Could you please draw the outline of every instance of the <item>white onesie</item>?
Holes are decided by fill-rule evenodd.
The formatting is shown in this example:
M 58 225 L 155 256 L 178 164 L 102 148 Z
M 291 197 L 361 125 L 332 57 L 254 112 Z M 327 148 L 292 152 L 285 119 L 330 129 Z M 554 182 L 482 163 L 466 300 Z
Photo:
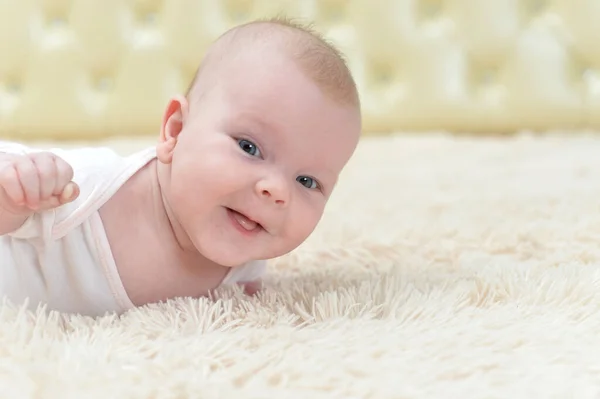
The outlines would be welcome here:
M 99 213 L 100 208 L 131 176 L 156 157 L 155 149 L 152 147 L 124 157 L 107 148 L 88 148 L 69 150 L 51 149 L 47 150 L 62 158 L 73 167 L 74 180 L 80 186 L 80 195 L 75 201 L 52 210 L 34 214 L 16 231 L 0 237 L 0 295 L 19 305 L 27 300 L 30 308 L 34 309 L 40 304 L 46 304 L 48 309 L 63 312 L 96 316 L 114 312 L 121 313 L 135 306 L 126 293 L 119 276 Z M 265 269 L 265 261 L 256 261 L 231 269 L 222 285 L 251 281 L 260 277 Z M 42 150 L 29 148 L 21 144 L 0 141 L 0 152 L 24 154 Z

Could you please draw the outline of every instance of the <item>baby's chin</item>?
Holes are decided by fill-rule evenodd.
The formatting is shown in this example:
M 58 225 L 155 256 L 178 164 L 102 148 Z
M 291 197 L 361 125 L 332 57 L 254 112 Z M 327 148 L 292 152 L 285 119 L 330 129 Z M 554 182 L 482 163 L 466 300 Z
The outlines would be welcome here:
M 229 241 L 224 237 L 218 239 L 208 232 L 205 234 L 199 235 L 196 240 L 192 240 L 192 244 L 200 254 L 210 262 L 226 267 L 237 267 L 253 261 L 274 259 L 287 254 L 298 247 L 275 237 L 264 237 L 253 242 L 236 242 L 236 240 Z
M 213 250 L 208 250 L 200 252 L 205 258 L 212 262 L 221 266 L 231 268 L 240 266 L 253 261 L 274 259 L 284 255 L 292 251 L 281 251 L 277 252 L 273 251 L 258 251 L 250 253 L 241 253 L 241 251 L 221 250 L 213 248 Z
M 252 261 L 262 259 L 255 257 L 259 254 L 254 254 L 242 253 L 242 251 L 237 251 L 227 248 L 216 248 L 213 245 L 212 248 L 198 248 L 199 253 L 210 262 L 225 267 L 231 268 L 240 266 Z

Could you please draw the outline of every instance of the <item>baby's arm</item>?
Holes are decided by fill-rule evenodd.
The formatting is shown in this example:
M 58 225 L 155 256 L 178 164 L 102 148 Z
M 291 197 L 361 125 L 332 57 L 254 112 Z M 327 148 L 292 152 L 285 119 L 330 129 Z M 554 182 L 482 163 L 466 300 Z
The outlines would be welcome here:
M 73 200 L 79 195 L 78 185 L 71 181 L 73 175 L 73 170 L 64 160 L 49 152 L 35 152 L 22 154 L 3 152 L 0 148 L 0 235 L 10 234 L 20 228 L 30 216 L 35 213 L 55 208 Z

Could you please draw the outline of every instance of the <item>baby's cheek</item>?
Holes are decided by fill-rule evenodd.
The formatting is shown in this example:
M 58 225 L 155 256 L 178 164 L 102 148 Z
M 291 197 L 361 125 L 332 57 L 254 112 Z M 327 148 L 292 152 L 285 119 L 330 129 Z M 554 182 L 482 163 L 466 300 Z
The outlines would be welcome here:
M 243 165 L 239 165 L 240 162 L 227 154 L 215 152 L 198 157 L 197 165 L 192 171 L 203 184 L 206 190 L 206 185 L 227 189 L 227 187 L 236 185 L 244 169 Z
M 313 207 L 307 207 L 304 212 L 300 213 L 294 217 L 294 221 L 293 232 L 292 234 L 297 245 L 301 244 L 312 233 L 316 227 L 322 215 L 322 211 L 320 209 Z

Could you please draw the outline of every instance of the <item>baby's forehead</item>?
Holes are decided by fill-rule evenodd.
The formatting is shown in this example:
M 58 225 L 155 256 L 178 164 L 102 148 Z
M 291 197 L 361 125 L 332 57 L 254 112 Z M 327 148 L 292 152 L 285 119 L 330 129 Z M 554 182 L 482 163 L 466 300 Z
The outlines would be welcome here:
M 204 90 L 204 87 L 219 79 L 226 79 L 229 74 L 236 73 L 236 68 L 243 68 L 247 61 L 247 57 L 257 57 L 266 60 L 270 57 L 284 57 L 292 62 L 315 84 L 327 95 L 334 100 L 360 109 L 360 101 L 355 82 L 340 52 L 314 32 L 299 27 L 282 25 L 277 23 L 250 23 L 230 30 L 220 37 L 209 49 L 195 77 L 189 92 Z

